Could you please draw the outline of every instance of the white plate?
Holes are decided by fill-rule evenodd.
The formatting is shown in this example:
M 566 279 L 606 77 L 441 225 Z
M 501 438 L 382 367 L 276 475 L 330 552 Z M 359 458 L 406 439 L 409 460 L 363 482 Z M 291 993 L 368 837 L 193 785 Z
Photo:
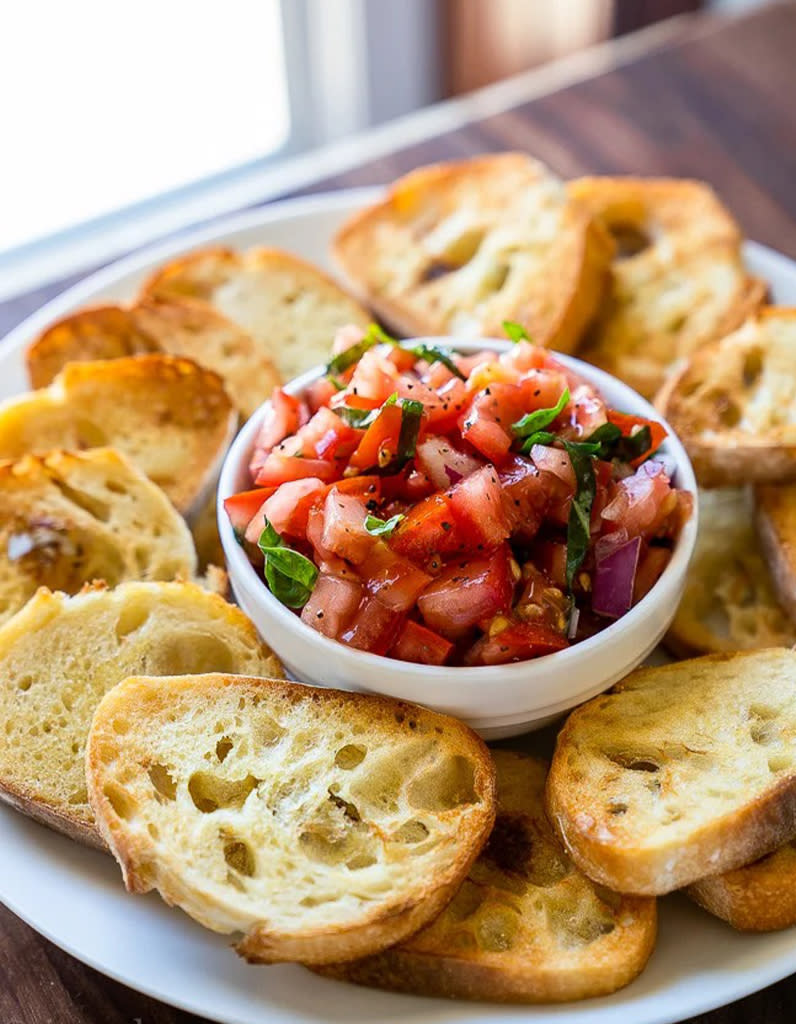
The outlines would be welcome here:
M 441 1001 L 387 994 L 318 978 L 298 966 L 250 967 L 228 949 L 228 940 L 204 930 L 178 911 L 168 909 L 157 896 L 131 897 L 124 893 L 117 868 L 109 858 L 87 850 L 5 808 L 0 808 L 0 900 L 47 938 L 92 967 L 144 993 L 224 1024 L 295 1024 L 390 1022 L 554 1022 L 558 1024 L 671 1024 L 740 998 L 791 974 L 796 964 L 796 929 L 762 936 L 742 936 L 677 895 L 661 900 L 659 942 L 648 967 L 639 979 L 614 996 L 556 1007 L 509 1007 Z M 207 242 L 241 246 L 262 243 L 285 247 L 316 263 L 327 265 L 327 243 L 338 222 L 374 193 L 362 190 L 270 205 L 115 264 L 63 294 L 26 321 L 0 345 L 0 398 L 25 390 L 24 345 L 47 323 L 84 303 L 130 298 L 147 272 L 168 256 Z M 751 242 L 745 250 L 749 267 L 771 283 L 775 302 L 796 304 L 796 263 Z

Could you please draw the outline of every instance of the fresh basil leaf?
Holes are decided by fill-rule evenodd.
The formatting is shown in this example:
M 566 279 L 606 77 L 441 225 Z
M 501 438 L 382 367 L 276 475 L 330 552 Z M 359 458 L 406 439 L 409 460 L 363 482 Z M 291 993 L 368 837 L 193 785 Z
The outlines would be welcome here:
M 575 577 L 589 549 L 591 534 L 591 512 L 596 492 L 596 484 L 592 460 L 592 453 L 583 450 L 584 445 L 563 440 L 562 442 L 570 458 L 576 478 L 576 491 L 571 504 L 567 530 L 566 568 L 565 573 L 568 587 L 571 591 Z
M 334 356 L 327 364 L 325 368 L 325 376 L 332 378 L 345 371 L 357 363 L 368 350 L 383 342 L 395 344 L 395 340 L 386 335 L 377 324 L 371 323 L 362 339 L 358 342 Z
M 424 409 L 422 402 L 414 400 L 405 400 L 401 401 L 402 419 L 398 445 L 397 457 L 405 462 L 414 457 L 420 424 Z
M 551 408 L 539 409 L 525 415 L 519 420 L 512 424 L 511 428 L 515 436 L 524 438 L 549 426 L 561 413 L 571 398 L 569 389 L 565 388 L 555 406 Z
M 621 430 L 617 425 L 607 422 L 599 427 L 591 434 L 587 440 L 592 443 L 606 444 L 607 445 L 613 444 L 623 436 Z
M 622 441 L 624 450 L 628 456 L 625 461 L 633 461 L 650 451 L 652 445 L 651 428 L 647 425 L 645 425 L 629 436 L 623 436 Z
M 606 461 L 618 460 L 624 462 L 633 462 L 649 451 L 652 443 L 650 426 L 645 425 L 631 435 L 623 435 L 619 427 L 610 423 L 605 423 L 594 431 L 586 441 L 599 445 L 598 457 Z
M 521 324 L 511 321 L 503 321 L 502 326 L 507 337 L 515 344 L 523 340 L 530 342 L 532 341 L 527 331 Z
M 521 454 L 529 454 L 533 446 L 537 444 L 546 445 L 552 445 L 557 439 L 557 435 L 547 431 L 536 431 L 525 439 L 520 449 Z
M 368 533 L 374 536 L 378 536 L 389 537 L 398 525 L 406 516 L 400 513 L 393 516 L 386 521 L 372 515 L 368 515 L 365 520 L 365 528 Z
M 264 576 L 270 590 L 280 602 L 291 608 L 302 608 L 309 598 L 318 576 L 318 569 L 310 559 L 286 545 L 283 539 L 266 518 L 264 518 L 264 528 L 258 540 L 258 546 L 265 557 Z
M 383 409 L 387 406 L 394 405 L 398 401 L 397 393 L 393 393 L 381 406 L 370 410 L 354 408 L 346 406 L 337 406 L 332 410 L 350 426 L 360 429 L 364 429 L 371 425 L 376 420 Z
M 409 349 L 417 358 L 425 360 L 429 364 L 438 362 L 445 366 L 449 371 L 462 380 L 467 380 L 466 376 L 461 372 L 452 359 L 440 346 L 420 344 Z
M 340 378 L 332 374 L 327 374 L 327 378 L 334 387 L 336 391 L 340 391 L 345 390 L 346 385 Z

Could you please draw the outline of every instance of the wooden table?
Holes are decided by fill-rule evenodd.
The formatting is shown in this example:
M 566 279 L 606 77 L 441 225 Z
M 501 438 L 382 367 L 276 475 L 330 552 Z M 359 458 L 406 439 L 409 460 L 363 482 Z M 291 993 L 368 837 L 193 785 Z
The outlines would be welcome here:
M 644 53 L 592 77 L 526 101 L 485 119 L 472 119 L 444 133 L 387 153 L 332 177 L 320 178 L 301 192 L 385 182 L 419 164 L 489 150 L 520 148 L 539 157 L 564 176 L 595 173 L 695 176 L 711 181 L 751 237 L 796 258 L 796 3 L 778 3 L 740 19 L 724 21 L 707 15 L 680 18 L 663 47 L 654 35 Z M 157 1024 L 195 1024 L 199 1020 L 140 995 L 87 968 L 40 937 L 4 908 L 0 908 L 0 1024 Z M 702 1024 L 787 1024 L 796 1019 L 796 979 L 791 978 L 729 1007 L 695 1018 Z M 74 276 L 0 303 L 0 331 L 2 335 L 37 307 L 74 282 Z

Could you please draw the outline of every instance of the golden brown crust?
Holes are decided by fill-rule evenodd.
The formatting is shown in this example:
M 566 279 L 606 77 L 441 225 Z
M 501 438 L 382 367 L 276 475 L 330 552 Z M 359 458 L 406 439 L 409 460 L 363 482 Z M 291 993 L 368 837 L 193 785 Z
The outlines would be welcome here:
M 732 870 L 776 848 L 796 833 L 796 763 L 789 755 L 788 739 L 796 730 L 795 652 L 783 648 L 760 651 L 712 655 L 659 668 L 637 670 L 607 693 L 573 712 L 559 735 L 547 787 L 547 810 L 573 859 L 588 876 L 619 891 L 647 895 L 661 895 L 713 874 Z
M 95 824 L 42 801 L 40 795 L 0 779 L 0 800 L 15 810 L 76 842 L 107 853 L 108 849 Z
M 792 619 L 796 622 L 796 485 L 772 485 L 759 485 L 755 490 L 756 510 L 756 525 L 761 546 L 764 553 L 777 597 Z
M 688 887 L 687 893 L 692 899 L 709 912 L 722 919 L 738 930 L 760 932 L 778 930 L 796 925 L 796 841 L 791 841 L 770 854 L 748 865 L 724 874 L 704 879 Z
M 494 768 L 484 743 L 462 723 L 411 704 L 379 697 L 241 676 L 211 675 L 162 679 L 130 678 L 107 695 L 97 710 L 88 741 L 86 764 L 90 799 L 105 838 L 121 866 L 129 890 L 141 893 L 156 887 L 168 904 L 179 906 L 206 926 L 222 932 L 244 931 L 237 948 L 250 961 L 267 963 L 288 960 L 317 963 L 362 956 L 399 941 L 428 922 L 455 892 L 488 835 L 494 819 L 495 795 Z M 347 742 L 345 732 L 355 726 L 361 743 L 377 752 L 400 738 L 431 744 L 424 758 L 466 761 L 472 770 L 471 795 L 454 798 L 459 805 L 425 812 L 426 833 L 440 842 L 456 826 L 422 878 L 406 859 L 386 868 L 389 883 L 353 909 L 343 912 L 351 895 L 341 893 L 340 911 L 333 918 L 313 905 L 331 876 L 315 861 L 313 886 L 307 889 L 302 868 L 306 855 L 297 835 L 316 835 L 304 808 L 317 791 L 327 809 L 330 797 L 347 808 L 349 830 L 371 822 L 378 833 L 402 810 L 390 811 L 388 803 L 371 806 L 363 795 L 353 808 L 355 775 L 325 770 L 323 779 L 307 776 L 303 799 L 289 812 L 292 838 L 289 853 L 275 852 L 281 812 L 270 801 L 282 799 L 280 786 L 289 784 L 300 760 L 293 752 L 270 753 L 267 744 L 241 754 L 239 773 L 267 775 L 266 789 L 257 790 L 257 803 L 265 801 L 274 815 L 246 811 L 247 804 L 225 813 L 224 822 L 257 850 L 258 873 L 252 884 L 262 886 L 251 898 L 237 887 L 193 866 L 201 855 L 215 856 L 200 836 L 209 815 L 197 812 L 180 794 L 197 772 L 187 746 L 197 740 L 196 750 L 217 742 L 213 723 L 226 723 L 231 708 L 245 728 L 255 729 L 262 713 L 291 751 L 306 724 L 312 723 L 312 743 L 320 766 L 329 750 L 336 765 L 335 745 Z M 188 845 L 171 844 L 157 815 L 162 804 L 153 799 L 142 766 L 167 755 L 158 748 L 161 720 L 180 721 L 180 749 L 169 752 L 177 803 L 163 812 L 173 824 L 169 837 L 193 817 Z M 279 888 L 261 881 L 260 870 L 276 870 L 291 907 L 288 915 L 280 903 Z M 189 722 L 197 719 L 197 709 L 208 709 L 208 736 Z M 215 771 L 227 771 L 238 749 L 231 732 L 232 754 Z M 138 810 L 134 819 L 123 819 L 128 800 Z M 114 725 L 121 719 L 132 724 L 122 735 Z M 308 896 L 298 913 L 295 906 L 303 887 Z M 249 829 L 267 830 L 256 844 Z M 342 833 L 334 832 L 334 843 L 343 842 Z M 359 876 L 358 890 L 369 884 Z
M 356 292 L 387 323 L 404 335 L 467 334 L 502 336 L 504 319 L 521 322 L 538 345 L 571 352 L 595 314 L 604 290 L 613 246 L 606 233 L 580 204 L 568 201 L 560 183 L 542 166 L 520 153 L 505 153 L 419 168 L 393 183 L 384 200 L 354 215 L 342 227 L 333 241 L 333 256 Z M 540 227 L 545 218 L 557 227 L 547 235 Z

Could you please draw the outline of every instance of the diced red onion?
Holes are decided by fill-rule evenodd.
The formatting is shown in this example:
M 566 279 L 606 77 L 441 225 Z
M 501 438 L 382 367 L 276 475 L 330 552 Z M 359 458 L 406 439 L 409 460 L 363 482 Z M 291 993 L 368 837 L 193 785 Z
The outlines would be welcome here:
M 612 618 L 619 618 L 631 608 L 635 580 L 641 545 L 641 538 L 637 536 L 602 559 L 597 562 L 593 580 L 592 595 L 592 609 L 597 614 Z

